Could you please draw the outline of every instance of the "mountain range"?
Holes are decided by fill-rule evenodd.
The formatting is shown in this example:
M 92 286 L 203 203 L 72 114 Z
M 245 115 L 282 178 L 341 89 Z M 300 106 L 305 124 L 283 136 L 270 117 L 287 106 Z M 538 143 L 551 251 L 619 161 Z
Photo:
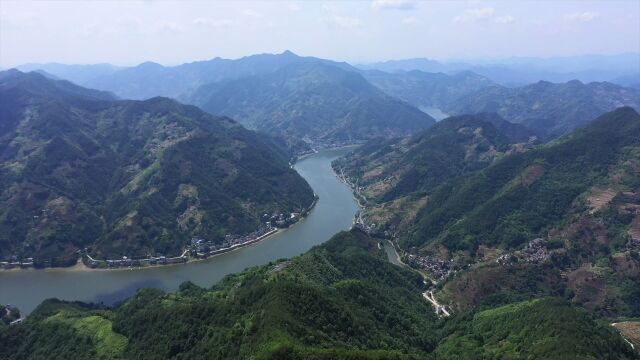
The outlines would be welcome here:
M 81 88 L 68 82 L 48 79 L 37 73 L 23 73 L 16 70 L 0 73 L 0 94 L 2 125 L 0 129 L 0 259 L 32 257 L 39 265 L 55 265 L 75 263 L 76 251 L 86 248 L 96 257 L 142 256 L 150 254 L 178 255 L 193 236 L 221 242 L 226 234 L 244 234 L 252 231 L 262 224 L 261 216 L 265 213 L 297 212 L 309 206 L 314 198 L 311 188 L 289 165 L 289 154 L 273 140 L 248 130 L 229 118 L 211 116 L 195 107 L 183 105 L 173 100 L 159 97 L 143 101 L 117 100 L 109 93 Z
M 573 130 L 591 119 L 622 106 L 638 107 L 640 103 L 640 90 L 630 87 L 623 87 L 609 82 L 592 82 L 587 84 L 574 80 L 564 83 L 553 83 L 545 81 L 518 87 L 506 87 L 495 83 L 485 77 L 469 71 L 449 74 L 439 73 L 428 73 L 417 70 L 390 73 L 373 70 L 368 70 L 363 73 L 368 80 L 388 94 L 403 100 L 427 112 L 437 109 L 445 114 L 458 115 L 494 112 L 510 122 L 524 125 L 540 136 L 547 138 L 555 138 Z
M 332 164 L 337 176 L 350 186 L 361 207 L 352 227 L 304 254 L 233 273 L 208 289 L 185 281 L 175 293 L 142 288 L 130 298 L 112 306 L 48 299 L 18 325 L 19 312 L 9 304 L 0 305 L 0 358 L 207 359 L 639 359 L 640 275 L 640 113 L 640 91 L 607 82 L 585 82 L 561 78 L 578 72 L 592 78 L 615 76 L 634 85 L 634 71 L 620 71 L 629 57 L 536 60 L 514 59 L 502 68 L 488 63 L 473 67 L 418 59 L 360 66 L 286 53 L 264 54 L 234 60 L 218 59 L 168 67 L 150 62 L 126 69 L 108 65 L 31 67 L 29 74 L 14 70 L 0 72 L 0 261 L 32 258 L 37 266 L 72 265 L 82 251 L 98 259 L 180 254 L 190 241 L 203 238 L 220 245 L 228 234 L 246 234 L 264 226 L 265 215 L 300 212 L 314 202 L 314 192 L 289 164 L 297 156 L 320 147 L 364 143 Z M 561 82 L 538 81 L 541 73 L 558 75 Z M 590 70 L 592 62 L 612 65 L 611 70 Z M 436 109 L 442 112 L 437 122 L 427 113 Z
M 529 148 L 536 142 L 536 137 L 524 126 L 509 123 L 496 114 L 485 114 L 451 117 L 440 122 L 428 129 L 405 138 L 382 141 L 372 141 L 355 150 L 347 156 L 337 160 L 332 164 L 336 171 L 350 181 L 357 190 L 356 194 L 362 202 L 376 204 L 367 208 L 365 213 L 371 223 L 375 223 L 377 227 L 396 233 L 414 222 L 417 211 L 428 202 L 428 195 L 439 185 L 452 178 L 481 169 L 509 154 Z
M 496 84 L 487 78 L 469 71 L 465 71 L 452 74 L 425 72 L 418 70 L 414 70 L 406 72 L 396 72 L 392 73 L 375 70 L 363 71 L 365 78 L 388 94 L 398 98 L 428 112 L 430 108 L 446 109 L 450 103 L 463 96 Z
M 250 128 L 269 133 L 289 136 L 327 144 L 343 143 L 347 144 L 369 139 L 374 136 L 393 137 L 404 136 L 434 124 L 433 118 L 408 104 L 391 97 L 366 81 L 359 73 L 323 63 L 307 63 L 303 62 L 285 66 L 274 72 L 265 75 L 220 82 L 202 86 L 184 101 L 197 105 L 211 113 L 230 116 Z
M 510 87 L 531 84 L 542 80 L 550 82 L 567 82 L 573 80 L 579 80 L 583 82 L 601 82 L 608 81 L 624 86 L 630 86 L 623 80 L 627 77 L 640 75 L 640 62 L 638 62 L 638 52 L 614 55 L 589 55 L 545 58 L 519 57 L 500 59 L 480 59 L 464 61 L 438 61 L 426 58 L 419 58 L 383 61 L 366 64 L 355 64 L 357 68 L 365 70 L 379 70 L 391 73 L 417 70 L 436 73 L 441 72 L 449 74 L 464 71 L 470 71 L 486 77 L 499 84 Z
M 358 191 L 366 204 L 363 216 L 366 224 L 375 233 L 388 232 L 409 255 L 421 257 L 428 263 L 461 269 L 450 280 L 440 284 L 443 296 L 461 308 L 483 305 L 494 305 L 544 294 L 564 297 L 603 315 L 637 316 L 640 312 L 637 299 L 639 259 L 639 219 L 635 209 L 639 206 L 640 132 L 640 116 L 633 108 L 625 107 L 601 116 L 567 135 L 546 144 L 522 144 L 476 118 L 449 118 L 421 134 L 397 142 L 368 144 L 334 165 Z
M 556 137 L 567 133 L 594 118 L 619 107 L 626 106 L 640 108 L 640 91 L 632 88 L 625 88 L 608 82 L 585 84 L 576 80 L 565 83 L 552 83 L 544 81 L 517 88 L 508 88 L 500 86 L 494 86 L 486 87 L 462 96 L 444 106 L 444 111 L 453 114 L 463 114 L 483 112 L 495 112 L 511 122 L 522 124 L 542 135 L 548 137 Z
M 188 95 L 200 86 L 211 83 L 270 73 L 286 65 L 294 63 L 328 63 L 337 67 L 353 69 L 349 64 L 311 57 L 302 57 L 288 51 L 278 54 L 260 54 L 243 57 L 239 59 L 230 59 L 216 58 L 209 60 L 192 62 L 174 66 L 164 66 L 160 64 L 148 61 L 132 67 L 120 67 L 107 64 L 85 65 L 43 64 L 28 64 L 16 67 L 18 70 L 29 71 L 41 70 L 53 76 L 69 80 L 86 87 L 110 91 L 122 98 L 128 99 L 141 100 L 157 96 L 162 96 L 176 98 Z
M 250 128 L 277 135 L 304 139 L 317 146 L 359 142 L 375 136 L 395 137 L 407 135 L 413 131 L 425 128 L 434 122 L 432 118 L 409 105 L 385 94 L 367 82 L 356 69 L 347 64 L 313 57 L 301 57 L 287 51 L 281 54 L 264 54 L 250 56 L 235 60 L 216 59 L 168 67 L 149 62 L 130 68 L 105 70 L 103 66 L 94 65 L 97 74 L 93 77 L 87 76 L 87 66 L 42 66 L 41 70 L 56 76 L 79 80 L 80 85 L 110 91 L 122 98 L 133 99 L 144 99 L 156 96 L 168 96 L 200 107 L 213 114 L 230 116 Z M 33 69 L 38 65 L 28 65 L 27 69 Z
M 249 128 L 274 134 L 302 139 L 316 147 L 360 142 L 377 136 L 389 138 L 408 135 L 431 125 L 434 117 L 441 119 L 447 116 L 494 111 L 508 121 L 525 125 L 541 137 L 552 138 L 565 134 L 591 119 L 621 106 L 637 107 L 640 103 L 640 90 L 603 82 L 584 83 L 572 80 L 577 77 L 551 78 L 555 82 L 529 80 L 516 87 L 507 87 L 473 67 L 462 64 L 443 64 L 426 59 L 418 59 L 355 67 L 346 63 L 311 57 L 302 57 L 287 51 L 280 54 L 259 54 L 232 60 L 219 58 L 173 66 L 168 66 L 147 62 L 134 67 L 122 68 L 105 65 L 28 65 L 23 68 L 40 70 L 57 77 L 77 81 L 80 85 L 111 92 L 122 98 L 144 99 L 156 96 L 168 96 L 200 107 L 214 115 L 229 115 Z M 573 63 L 576 69 L 588 70 L 590 63 L 610 64 L 612 69 L 627 68 L 635 57 L 631 55 L 608 58 L 550 59 L 543 61 L 532 59 L 512 59 L 506 64 L 519 70 L 546 69 L 571 70 L 567 64 Z M 634 87 L 635 72 L 616 72 L 615 80 Z M 590 81 L 601 77 L 578 77 Z M 535 74 L 535 80 L 543 78 Z

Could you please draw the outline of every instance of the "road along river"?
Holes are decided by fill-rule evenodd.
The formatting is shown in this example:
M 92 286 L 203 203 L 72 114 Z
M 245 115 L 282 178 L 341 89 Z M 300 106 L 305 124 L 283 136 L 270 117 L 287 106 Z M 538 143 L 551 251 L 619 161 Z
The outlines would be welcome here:
M 127 270 L 99 271 L 83 271 L 63 269 L 4 271 L 0 272 L 0 304 L 15 304 L 23 314 L 29 314 L 39 303 L 48 298 L 54 298 L 111 304 L 131 296 L 137 289 L 145 287 L 158 288 L 169 291 L 177 289 L 182 282 L 189 280 L 200 286 L 209 287 L 228 274 L 240 271 L 248 267 L 262 265 L 277 259 L 299 255 L 314 246 L 326 241 L 337 232 L 350 228 L 355 214 L 358 209 L 349 188 L 334 175 L 330 165 L 332 160 L 347 153 L 351 149 L 339 149 L 335 150 L 324 150 L 298 161 L 295 168 L 308 182 L 319 197 L 318 202 L 308 216 L 285 231 L 277 233 L 258 243 L 202 261 L 178 265 Z

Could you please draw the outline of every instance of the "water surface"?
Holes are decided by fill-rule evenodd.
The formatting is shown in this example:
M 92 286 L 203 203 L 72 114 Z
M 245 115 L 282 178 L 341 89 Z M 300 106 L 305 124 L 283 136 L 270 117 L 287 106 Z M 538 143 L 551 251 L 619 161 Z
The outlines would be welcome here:
M 421 110 L 426 113 L 432 117 L 437 121 L 440 121 L 444 119 L 449 117 L 450 115 L 444 112 L 438 108 L 432 107 L 420 107 L 420 111 Z
M 14 304 L 25 314 L 29 314 L 43 299 L 53 298 L 110 304 L 125 299 L 141 287 L 152 287 L 169 291 L 177 289 L 182 282 L 189 280 L 200 286 L 209 287 L 228 274 L 240 271 L 248 267 L 262 265 L 277 259 L 299 255 L 314 246 L 323 243 L 336 233 L 350 228 L 357 207 L 350 190 L 334 176 L 330 166 L 332 160 L 346 153 L 350 149 L 323 150 L 298 162 L 294 167 L 308 182 L 319 197 L 318 203 L 305 219 L 285 231 L 272 236 L 259 243 L 203 261 L 171 266 L 131 270 L 101 271 L 72 271 L 60 269 L 9 271 L 0 271 L 0 304 Z

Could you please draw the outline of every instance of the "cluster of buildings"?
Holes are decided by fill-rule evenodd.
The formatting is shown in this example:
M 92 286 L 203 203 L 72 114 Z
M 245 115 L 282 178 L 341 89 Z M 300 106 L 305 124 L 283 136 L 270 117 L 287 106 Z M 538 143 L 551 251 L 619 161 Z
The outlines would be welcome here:
M 549 258 L 550 254 L 547 247 L 547 241 L 542 238 L 537 238 L 530 241 L 522 250 L 512 253 L 502 254 L 496 261 L 497 263 L 504 266 L 512 264 L 519 261 L 533 263 L 541 263 L 545 261 Z
M 34 262 L 33 258 L 30 257 L 25 259 L 19 260 L 18 260 L 17 256 L 13 256 L 8 260 L 10 261 L 0 261 L 0 268 L 7 270 L 15 268 L 29 268 L 34 266 Z
M 294 212 L 287 215 L 283 213 L 263 214 L 263 221 L 266 221 L 254 231 L 250 233 L 242 235 L 236 234 L 227 234 L 222 243 L 218 243 L 196 238 L 192 239 L 191 246 L 188 250 L 195 253 L 196 256 L 210 256 L 229 251 L 235 248 L 247 245 L 254 243 L 275 232 L 279 228 L 285 228 L 298 221 L 301 217 L 300 213 Z
M 206 257 L 230 251 L 236 248 L 254 243 L 275 232 L 279 228 L 287 227 L 300 219 L 300 213 L 293 213 L 287 214 L 280 213 L 278 214 L 264 214 L 265 223 L 250 233 L 241 235 L 237 234 L 228 234 L 221 243 L 207 240 L 200 238 L 195 238 L 191 240 L 191 244 L 185 250 L 182 255 L 175 257 L 168 257 L 160 255 L 141 259 L 134 259 L 124 256 L 120 259 L 96 260 L 86 253 L 83 258 L 86 265 L 92 268 L 104 268 L 111 269 L 116 268 L 139 267 L 158 265 L 167 265 L 187 262 L 190 256 L 198 258 Z
M 415 255 L 410 253 L 405 253 L 402 258 L 403 262 L 412 267 L 427 271 L 433 280 L 439 281 L 456 272 L 456 264 L 450 260 L 444 260 L 436 257 Z
M 241 235 L 237 234 L 230 234 L 226 235 L 222 243 L 218 242 L 208 241 L 204 239 L 194 238 L 181 255 L 176 257 L 169 257 L 162 255 L 150 256 L 146 258 L 139 259 L 135 259 L 124 256 L 122 258 L 102 260 L 94 259 L 88 254 L 87 250 L 78 250 L 78 254 L 82 257 L 83 262 L 90 268 L 99 268 L 108 269 L 138 267 L 175 264 L 188 262 L 190 256 L 197 257 L 206 257 L 232 250 L 236 248 L 254 243 L 277 231 L 278 228 L 285 228 L 296 222 L 308 212 L 315 204 L 315 201 L 305 210 L 302 213 L 294 212 L 287 214 L 282 213 L 264 214 L 263 219 L 264 223 L 251 233 Z M 34 266 L 34 258 L 19 259 L 15 255 L 5 261 L 0 261 L 0 269 L 27 268 Z
M 140 267 L 156 265 L 164 265 L 180 263 L 184 263 L 188 261 L 188 257 L 184 252 L 182 255 L 177 257 L 155 256 L 151 256 L 147 258 L 139 259 L 132 259 L 124 256 L 120 259 L 97 260 L 92 258 L 89 254 L 85 254 L 84 260 L 86 265 L 92 268 L 105 268 L 109 269 L 131 267 Z
M 300 213 L 295 213 L 295 212 L 288 215 L 282 213 L 269 215 L 264 213 L 263 217 L 266 221 L 264 226 L 275 228 L 284 228 L 296 222 L 300 219 Z
M 254 231 L 244 235 L 230 234 L 226 235 L 222 243 L 218 243 L 197 238 L 192 239 L 191 246 L 188 250 L 195 253 L 198 256 L 208 256 L 213 255 L 231 250 L 235 248 L 253 243 L 272 233 L 276 230 L 269 221 Z

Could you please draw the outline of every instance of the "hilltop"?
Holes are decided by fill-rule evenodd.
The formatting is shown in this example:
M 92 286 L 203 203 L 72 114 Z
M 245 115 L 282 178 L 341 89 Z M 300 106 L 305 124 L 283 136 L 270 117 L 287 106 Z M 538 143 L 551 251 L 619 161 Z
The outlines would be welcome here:
M 390 143 L 369 144 L 336 164 L 367 200 L 363 213 L 366 228 L 395 238 L 412 264 L 429 272 L 440 282 L 441 295 L 461 308 L 502 304 L 542 294 L 560 296 L 607 316 L 638 316 L 640 309 L 637 300 L 639 258 L 638 220 L 634 210 L 639 206 L 638 170 L 640 166 L 640 114 L 627 106 L 603 115 L 571 133 L 547 144 L 515 143 L 504 134 L 491 137 L 488 124 L 476 123 L 475 131 L 459 131 L 465 128 L 450 127 L 456 118 L 445 120 L 420 135 L 430 147 L 420 147 L 416 136 Z
M 368 82 L 358 73 L 328 64 L 316 62 L 291 64 L 269 74 L 247 77 L 241 79 L 219 82 L 201 87 L 184 100 L 199 106 L 211 113 L 231 116 L 250 128 L 273 134 L 283 134 L 287 136 L 304 139 L 312 143 L 327 144 L 345 144 L 363 141 L 376 136 L 389 137 L 404 136 L 432 125 L 434 121 L 431 117 L 408 104 L 386 95 Z
M 605 82 L 594 82 L 586 84 L 576 80 L 563 83 L 552 83 L 545 81 L 540 81 L 534 84 L 513 88 L 498 86 L 487 87 L 460 97 L 444 106 L 443 110 L 451 114 L 463 114 L 485 112 L 494 112 L 511 122 L 521 124 L 549 138 L 560 136 L 572 131 L 591 120 L 605 113 L 623 106 L 640 108 L 640 91 Z
M 494 113 L 453 117 L 443 120 L 428 129 L 405 138 L 384 141 L 374 140 L 357 149 L 352 153 L 334 162 L 333 167 L 355 187 L 358 195 L 367 207 L 363 212 L 370 224 L 375 223 L 376 228 L 395 233 L 407 228 L 412 222 L 418 211 L 427 204 L 429 196 L 437 186 L 452 178 L 484 168 L 500 158 L 512 153 L 522 151 L 535 143 L 536 137 L 523 126 L 509 123 Z
M 0 259 L 33 258 L 36 265 L 58 265 L 75 263 L 76 251 L 85 248 L 95 257 L 141 256 L 151 254 L 179 254 L 193 236 L 221 242 L 226 234 L 250 233 L 263 223 L 262 214 L 297 212 L 313 202 L 313 193 L 308 185 L 289 165 L 289 154 L 271 140 L 247 130 L 231 119 L 212 116 L 192 106 L 187 106 L 166 98 L 153 98 L 145 101 L 113 100 L 113 95 L 82 88 L 67 82 L 48 79 L 40 74 L 11 71 L 0 74 L 0 99 L 3 122 L 0 131 L 0 197 Z

